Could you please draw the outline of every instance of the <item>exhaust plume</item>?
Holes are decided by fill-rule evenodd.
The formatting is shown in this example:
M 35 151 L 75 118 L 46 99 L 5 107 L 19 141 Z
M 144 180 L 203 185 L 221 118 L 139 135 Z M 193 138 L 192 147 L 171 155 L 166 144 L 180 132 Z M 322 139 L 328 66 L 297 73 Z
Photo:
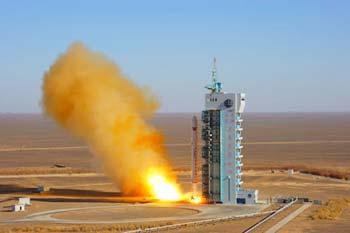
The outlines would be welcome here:
M 43 91 L 42 102 L 44 112 L 53 118 L 57 123 L 70 131 L 74 135 L 84 139 L 90 146 L 93 152 L 102 159 L 106 171 L 113 179 L 122 192 L 128 194 L 147 194 L 151 193 L 147 176 L 154 173 L 164 175 L 169 179 L 169 169 L 167 160 L 164 156 L 163 142 L 162 137 L 153 127 L 147 124 L 146 120 L 153 115 L 158 106 L 158 101 L 147 89 L 143 89 L 137 86 L 130 80 L 123 76 L 118 66 L 99 53 L 93 52 L 80 43 L 73 43 L 64 54 L 60 56 L 45 74 L 42 87 Z

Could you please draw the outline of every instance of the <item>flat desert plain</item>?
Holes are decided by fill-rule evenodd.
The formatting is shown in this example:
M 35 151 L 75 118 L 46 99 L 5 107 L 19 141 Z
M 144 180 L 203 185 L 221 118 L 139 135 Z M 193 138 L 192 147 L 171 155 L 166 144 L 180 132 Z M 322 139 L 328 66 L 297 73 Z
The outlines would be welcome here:
M 350 168 L 350 113 L 246 113 L 244 117 L 243 127 L 244 157 L 244 163 L 247 167 L 281 165 L 302 165 L 319 167 L 346 169 Z M 1 160 L 0 167 L 5 168 L 50 166 L 57 162 L 75 168 L 96 169 L 100 166 L 89 150 L 87 145 L 83 142 L 70 136 L 67 131 L 58 127 L 49 119 L 37 114 L 0 114 L 0 156 Z M 150 123 L 163 133 L 169 158 L 174 168 L 182 168 L 189 169 L 191 160 L 190 154 L 191 128 L 191 118 L 193 114 L 185 113 L 179 114 L 158 114 Z
M 122 211 L 115 206 L 115 202 L 122 201 L 119 191 L 108 177 L 99 174 L 103 173 L 102 163 L 91 153 L 88 146 L 82 140 L 74 138 L 47 118 L 37 114 L 0 114 L 0 220 L 17 220 L 32 214 L 61 209 L 80 208 L 71 212 L 55 213 L 51 216 L 44 213 L 40 216 L 38 221 L 27 223 L 0 223 L 0 232 L 45 232 L 49 229 L 53 232 L 95 231 L 102 232 L 122 231 L 130 228 L 123 228 L 126 223 L 115 225 L 113 216 L 118 215 L 142 218 L 137 210 L 133 211 L 127 208 Z M 246 113 L 243 117 L 244 187 L 259 189 L 260 199 L 265 200 L 271 197 L 284 196 L 301 196 L 326 201 L 333 198 L 350 197 L 350 185 L 349 181 L 298 173 L 291 175 L 282 170 L 289 167 L 298 168 L 338 171 L 346 174 L 350 169 L 350 113 Z M 150 123 L 163 133 L 168 158 L 178 176 L 178 181 L 185 192 L 190 190 L 191 146 L 191 120 L 193 113 L 157 114 Z M 309 215 L 320 206 L 313 205 L 279 231 L 282 232 L 344 232 L 344 229 L 350 229 L 349 207 L 336 220 L 310 220 Z M 262 217 L 249 218 L 193 227 L 186 227 L 173 232 L 240 232 L 261 219 Z M 147 219 L 147 226 L 187 221 L 196 218 L 196 208 L 186 208 L 175 206 L 163 211 L 157 207 L 148 212 L 154 214 L 159 221 L 154 223 Z M 22 213 L 7 212 L 6 206 L 13 204 L 13 200 L 6 199 L 32 192 L 38 184 L 52 188 L 48 194 L 32 196 L 33 205 Z M 278 217 L 255 232 L 262 232 L 268 229 L 272 223 L 277 222 Z M 41 217 L 55 217 L 58 222 L 41 222 Z M 84 220 L 97 220 L 87 226 L 78 223 Z M 67 168 L 53 168 L 53 164 L 62 164 Z M 143 202 L 142 198 L 126 202 Z M 237 213 L 246 213 L 247 209 L 239 209 Z M 96 206 L 107 209 L 100 213 Z M 182 216 L 175 220 L 168 216 Z M 73 223 L 61 219 L 67 218 Z M 66 176 L 65 172 L 73 175 Z M 165 219 L 158 217 L 163 215 Z

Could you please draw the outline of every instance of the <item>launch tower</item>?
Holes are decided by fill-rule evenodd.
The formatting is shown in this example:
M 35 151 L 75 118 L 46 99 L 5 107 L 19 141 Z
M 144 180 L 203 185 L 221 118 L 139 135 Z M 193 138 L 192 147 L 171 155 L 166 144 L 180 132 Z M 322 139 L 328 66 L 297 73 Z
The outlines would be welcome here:
M 221 83 L 217 81 L 216 61 L 214 57 L 214 62 L 211 75 L 212 83 L 205 87 L 210 91 L 205 96 L 205 109 L 202 113 L 202 138 L 204 142 L 202 149 L 202 195 L 208 202 L 213 203 L 242 204 L 254 204 L 257 200 L 258 190 L 246 190 L 242 189 L 242 156 L 242 138 L 242 114 L 244 110 L 246 101 L 244 93 L 229 93 L 223 92 Z

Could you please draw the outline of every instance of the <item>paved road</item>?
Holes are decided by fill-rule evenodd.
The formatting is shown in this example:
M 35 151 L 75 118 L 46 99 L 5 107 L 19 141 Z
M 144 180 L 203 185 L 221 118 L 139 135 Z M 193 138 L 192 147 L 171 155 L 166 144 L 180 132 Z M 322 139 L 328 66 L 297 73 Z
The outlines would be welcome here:
M 281 229 L 284 226 L 289 222 L 299 215 L 300 214 L 306 209 L 310 207 L 313 204 L 311 203 L 305 203 L 299 208 L 290 214 L 273 226 L 264 233 L 274 233 Z
M 85 146 L 64 146 L 60 147 L 55 146 L 51 147 L 14 147 L 4 148 L 0 148 L 0 152 L 8 152 L 25 151 L 40 151 L 57 150 L 64 150 L 81 149 L 86 149 L 89 147 Z
M 86 146 L 59 146 L 41 147 L 28 147 L 25 146 L 21 147 L 5 147 L 1 148 L 0 146 L 0 152 L 9 152 L 28 151 L 42 151 L 61 150 L 78 150 L 87 149 L 90 147 Z M 170 144 L 164 144 L 164 145 L 169 147 L 186 146 L 190 146 L 190 143 L 172 143 Z
M 58 174 L 33 174 L 15 175 L 0 175 L 0 179 L 15 178 L 32 178 L 49 177 L 101 177 L 106 175 L 102 173 L 71 173 L 73 174 L 65 173 L 60 173 Z
M 350 140 L 316 140 L 312 141 L 267 141 L 249 142 L 245 142 L 242 144 L 247 145 L 274 145 L 295 144 L 323 144 L 328 143 L 326 144 L 343 143 L 350 143 Z M 76 150 L 87 149 L 90 147 L 86 146 L 63 146 L 41 147 L 28 147 L 22 146 L 24 147 L 0 147 L 0 152 L 6 152 L 27 151 L 40 151 L 61 150 Z M 188 143 L 172 143 L 168 144 L 163 144 L 168 147 L 174 147 L 189 146 L 192 144 Z

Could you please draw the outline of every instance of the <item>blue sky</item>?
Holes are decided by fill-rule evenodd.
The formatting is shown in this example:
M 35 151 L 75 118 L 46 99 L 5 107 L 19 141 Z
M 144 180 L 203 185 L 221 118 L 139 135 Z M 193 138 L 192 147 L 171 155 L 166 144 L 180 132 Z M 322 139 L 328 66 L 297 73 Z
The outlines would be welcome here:
M 205 91 L 204 87 L 209 81 L 212 58 L 216 55 L 218 64 L 218 77 L 223 83 L 225 91 L 247 92 L 247 112 L 279 112 L 350 111 L 350 1 L 333 0 L 325 1 L 155 1 L 18 1 L 0 1 L 0 112 L 40 112 L 41 83 L 43 74 L 57 57 L 61 53 L 74 41 L 82 41 L 91 49 L 100 51 L 119 64 L 125 74 L 141 86 L 149 86 L 162 102 L 161 112 L 194 112 L 202 110 Z

